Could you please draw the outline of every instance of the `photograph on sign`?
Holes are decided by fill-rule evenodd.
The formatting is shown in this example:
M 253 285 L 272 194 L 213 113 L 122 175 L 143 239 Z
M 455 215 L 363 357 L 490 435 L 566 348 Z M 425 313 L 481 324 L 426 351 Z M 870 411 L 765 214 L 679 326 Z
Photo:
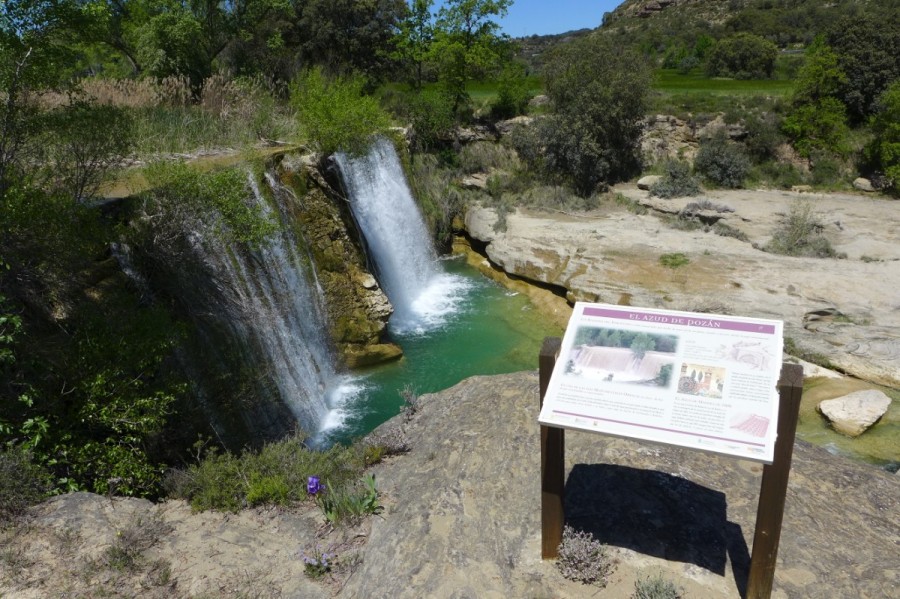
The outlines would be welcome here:
M 773 457 L 777 420 L 778 396 L 776 387 L 781 367 L 783 325 L 781 321 L 584 303 L 575 306 L 549 385 L 539 419 L 541 424 L 658 442 L 770 463 Z

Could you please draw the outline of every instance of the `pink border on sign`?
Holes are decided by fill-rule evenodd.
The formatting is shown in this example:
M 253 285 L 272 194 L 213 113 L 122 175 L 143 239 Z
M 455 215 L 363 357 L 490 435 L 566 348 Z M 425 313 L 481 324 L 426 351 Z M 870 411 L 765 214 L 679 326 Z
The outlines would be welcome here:
M 708 329 L 730 330 L 743 332 L 767 334 L 771 335 L 776 333 L 776 327 L 769 324 L 734 321 L 711 318 L 706 318 L 701 315 L 689 315 L 663 314 L 646 311 L 636 311 L 589 307 L 584 307 L 583 316 L 590 316 L 603 317 L 634 322 L 649 322 L 659 324 L 694 327 Z

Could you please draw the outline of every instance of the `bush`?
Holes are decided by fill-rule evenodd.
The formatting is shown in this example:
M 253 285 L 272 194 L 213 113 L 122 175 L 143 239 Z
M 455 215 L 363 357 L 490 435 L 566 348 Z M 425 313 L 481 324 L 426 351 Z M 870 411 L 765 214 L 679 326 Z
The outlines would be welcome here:
M 571 527 L 566 525 L 563 532 L 563 538 L 560 545 L 556 564 L 561 573 L 565 578 L 586 584 L 593 584 L 601 588 L 605 587 L 616 563 L 610 556 L 608 550 L 588 533 L 581 531 L 576 531 Z
M 782 225 L 773 232 L 772 238 L 762 249 L 768 252 L 792 256 L 820 257 L 818 258 L 838 257 L 837 253 L 826 238 L 822 236 L 823 225 L 808 202 L 801 202 L 792 206 Z
M 775 44 L 759 36 L 747 33 L 740 33 L 732 37 L 721 40 L 712 49 L 707 58 L 706 71 L 710 77 L 733 77 L 739 79 L 757 79 L 770 78 L 774 71 L 778 50 Z
M 326 155 L 339 151 L 364 155 L 375 136 L 385 133 L 392 123 L 376 98 L 364 94 L 365 80 L 360 76 L 328 79 L 318 67 L 305 73 L 292 85 L 292 103 L 297 111 L 300 124 L 308 139 L 316 144 L 320 152 Z
M 752 114 L 744 120 L 744 126 L 747 132 L 744 142 L 749 158 L 759 163 L 776 158 L 777 148 L 784 143 L 784 137 L 781 132 L 781 120 L 778 115 L 771 113 L 760 115 Z
M 663 578 L 660 574 L 644 577 L 635 581 L 635 590 L 630 599 L 681 599 L 683 596 L 683 591 L 672 582 Z
M 529 102 L 534 95 L 531 91 L 528 80 L 525 75 L 524 67 L 516 63 L 511 63 L 505 67 L 499 78 L 497 96 L 491 107 L 491 116 L 496 119 L 507 119 L 525 113 Z
M 33 461 L 31 453 L 24 448 L 12 446 L 0 450 L 0 523 L 21 515 L 30 506 L 38 503 L 46 498 L 52 488 L 52 484 L 49 473 L 42 467 Z
M 663 198 L 669 198 L 689 196 L 694 196 L 700 193 L 700 186 L 695 177 L 691 176 L 690 167 L 686 162 L 677 160 L 668 160 L 664 165 L 664 172 L 661 179 L 651 187 L 649 191 L 650 195 Z
M 424 90 L 408 98 L 408 117 L 414 133 L 413 140 L 414 148 L 420 151 L 425 151 L 435 148 L 443 141 L 449 140 L 456 125 L 456 120 L 453 108 L 453 99 L 446 90 L 439 89 L 437 90 Z
M 749 159 L 739 146 L 728 141 L 722 131 L 701 144 L 694 163 L 695 169 L 716 185 L 728 188 L 740 188 L 750 169 L 751 164 Z

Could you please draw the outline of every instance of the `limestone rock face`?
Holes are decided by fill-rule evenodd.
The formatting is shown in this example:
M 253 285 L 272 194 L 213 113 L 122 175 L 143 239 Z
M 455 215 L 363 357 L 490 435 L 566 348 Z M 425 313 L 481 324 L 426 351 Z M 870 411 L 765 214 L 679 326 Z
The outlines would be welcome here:
M 528 116 L 522 115 L 510 119 L 497 122 L 495 126 L 498 132 L 502 136 L 508 135 L 518 127 L 526 127 L 531 125 L 535 120 L 535 118 Z
M 345 218 L 336 202 L 328 194 L 333 192 L 315 167 L 301 163 L 284 167 L 281 176 L 286 183 L 300 189 L 294 212 L 317 266 L 318 277 L 326 296 L 332 337 L 347 365 L 377 363 L 380 359 L 394 359 L 401 350 L 396 345 L 382 346 L 381 340 L 393 308 L 374 277 L 366 269 L 361 250 L 349 233 L 346 224 L 349 215 Z M 379 346 L 371 351 L 367 346 Z
M 818 406 L 819 411 L 828 418 L 835 430 L 843 434 L 853 437 L 859 436 L 875 423 L 887 412 L 892 400 L 879 390 L 865 390 L 852 393 L 842 397 L 820 402 Z

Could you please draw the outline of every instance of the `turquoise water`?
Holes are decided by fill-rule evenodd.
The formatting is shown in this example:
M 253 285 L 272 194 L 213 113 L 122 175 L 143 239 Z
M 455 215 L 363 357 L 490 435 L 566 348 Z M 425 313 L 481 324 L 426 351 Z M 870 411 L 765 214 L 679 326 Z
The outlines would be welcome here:
M 546 323 L 526 297 L 506 289 L 483 276 L 459 258 L 442 261 L 455 289 L 453 302 L 422 330 L 399 330 L 389 325 L 391 340 L 402 347 L 405 356 L 398 361 L 369 369 L 356 371 L 347 385 L 356 391 L 347 395 L 342 411 L 343 424 L 327 433 L 327 442 L 345 442 L 368 433 L 380 424 L 399 413 L 403 401 L 399 392 L 407 386 L 419 395 L 443 390 L 472 375 L 505 373 L 537 369 L 539 348 L 545 336 L 562 336 L 559 328 Z

